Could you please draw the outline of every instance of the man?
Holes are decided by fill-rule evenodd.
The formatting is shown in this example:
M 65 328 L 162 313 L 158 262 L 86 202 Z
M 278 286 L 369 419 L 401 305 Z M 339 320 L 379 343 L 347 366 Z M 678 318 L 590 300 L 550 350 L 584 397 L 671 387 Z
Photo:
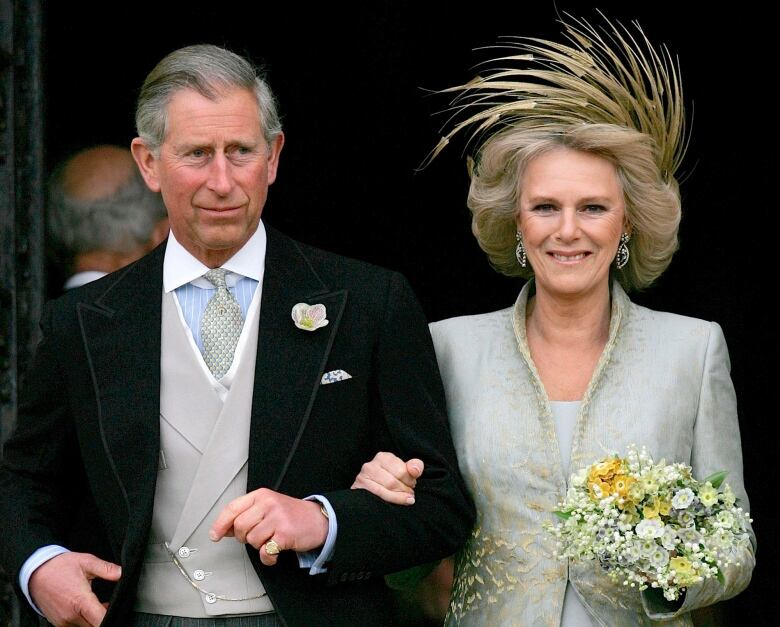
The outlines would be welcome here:
M 194 46 L 171 53 L 147 77 L 139 98 L 132 152 L 149 189 L 163 193 L 172 232 L 166 244 L 124 270 L 68 294 L 48 307 L 42 321 L 43 338 L 20 401 L 17 432 L 7 444 L 0 481 L 0 512 L 5 528 L 0 557 L 30 601 L 55 624 L 156 625 L 386 625 L 392 622 L 382 574 L 451 554 L 466 538 L 474 513 L 459 475 L 446 422 L 442 389 L 426 323 L 407 284 L 399 275 L 294 242 L 259 221 L 269 186 L 275 180 L 284 139 L 269 88 L 244 59 L 214 46 Z M 427 471 L 415 488 L 415 507 L 396 507 L 350 485 L 363 464 L 379 449 L 426 460 Z M 95 549 L 80 553 L 64 551 L 84 501 L 95 505 Z M 106 611 L 89 587 L 92 579 L 116 582 Z
M 100 145 L 82 150 L 69 158 L 57 168 L 51 178 L 47 214 L 48 233 L 60 259 L 67 266 L 68 278 L 63 289 L 72 289 L 119 269 L 147 254 L 164 240 L 168 231 L 167 214 L 159 194 L 148 189 L 140 175 L 129 150 L 112 145 Z

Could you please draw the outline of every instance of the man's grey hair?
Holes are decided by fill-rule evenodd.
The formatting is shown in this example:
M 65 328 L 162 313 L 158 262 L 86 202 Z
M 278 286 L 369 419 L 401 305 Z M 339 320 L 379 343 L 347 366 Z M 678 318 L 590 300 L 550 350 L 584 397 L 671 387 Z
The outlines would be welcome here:
M 159 149 L 165 138 L 167 119 L 167 107 L 173 95 L 183 89 L 193 89 L 204 97 L 216 101 L 226 89 L 237 88 L 245 89 L 254 92 L 258 104 L 260 123 L 266 142 L 269 146 L 282 131 L 275 98 L 262 73 L 246 59 L 225 49 L 212 45 L 195 45 L 176 50 L 162 59 L 146 78 L 140 92 L 136 109 L 136 127 L 139 136 L 153 154 L 159 155 Z
M 49 204 L 47 210 L 47 226 L 50 236 L 61 253 L 71 258 L 78 255 L 98 250 L 105 250 L 122 254 L 128 253 L 148 244 L 159 221 L 166 217 L 166 209 L 160 195 L 149 190 L 137 170 L 133 169 L 127 180 L 112 195 L 92 200 L 77 199 L 67 195 L 62 182 L 62 167 L 53 174 L 49 189 Z

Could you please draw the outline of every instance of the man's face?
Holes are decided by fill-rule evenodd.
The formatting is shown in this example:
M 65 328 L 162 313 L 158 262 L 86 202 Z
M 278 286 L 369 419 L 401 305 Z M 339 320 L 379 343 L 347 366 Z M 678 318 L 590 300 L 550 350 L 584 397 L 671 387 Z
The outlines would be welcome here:
M 215 102 L 192 90 L 184 89 L 175 93 L 168 104 L 166 134 L 157 156 L 153 155 L 138 137 L 133 142 L 133 154 L 149 187 L 154 191 L 160 191 L 168 211 L 170 226 L 176 238 L 191 254 L 210 267 L 220 266 L 245 244 L 257 228 L 270 184 L 275 180 L 283 139 L 281 134 L 269 147 L 264 140 L 255 96 L 251 91 L 233 87 L 223 92 Z

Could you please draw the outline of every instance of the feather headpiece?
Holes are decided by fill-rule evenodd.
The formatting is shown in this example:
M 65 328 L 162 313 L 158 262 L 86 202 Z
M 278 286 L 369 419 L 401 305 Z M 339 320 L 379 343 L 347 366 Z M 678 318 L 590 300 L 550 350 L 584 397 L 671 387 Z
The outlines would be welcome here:
M 632 128 L 652 138 L 657 146 L 657 165 L 665 177 L 674 175 L 682 160 L 687 144 L 682 90 L 679 65 L 665 46 L 655 50 L 636 21 L 631 29 L 619 23 L 612 24 L 604 15 L 605 26 L 595 27 L 581 19 L 561 20 L 567 44 L 536 38 L 512 37 L 502 47 L 513 53 L 485 63 L 487 72 L 465 84 L 446 89 L 441 93 L 459 93 L 452 104 L 451 128 L 441 139 L 429 157 L 428 162 L 437 156 L 454 135 L 467 128 L 472 128 L 469 141 L 482 140 L 508 127 L 534 128 L 551 123 L 561 124 L 604 123 Z

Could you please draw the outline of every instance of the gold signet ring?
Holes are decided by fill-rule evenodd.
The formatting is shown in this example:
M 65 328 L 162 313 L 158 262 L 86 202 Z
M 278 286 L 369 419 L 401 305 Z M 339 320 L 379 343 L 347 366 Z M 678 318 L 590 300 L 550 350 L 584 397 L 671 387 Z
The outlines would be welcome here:
M 277 555 L 281 552 L 281 548 L 277 542 L 272 539 L 265 543 L 265 550 L 268 555 Z

